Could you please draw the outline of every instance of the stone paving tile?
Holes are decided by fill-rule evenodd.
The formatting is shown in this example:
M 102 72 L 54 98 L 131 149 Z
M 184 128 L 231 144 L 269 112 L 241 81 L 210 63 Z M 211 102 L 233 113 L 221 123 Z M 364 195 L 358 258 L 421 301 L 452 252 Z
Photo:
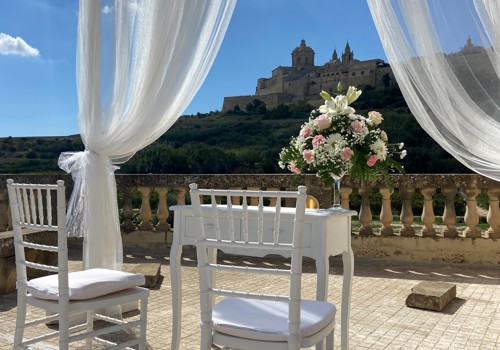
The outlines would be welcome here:
M 485 266 L 453 265 L 439 263 L 399 262 L 356 257 L 355 262 L 355 274 L 353 283 L 350 330 L 350 349 L 390 350 L 477 349 L 481 350 L 500 349 L 500 272 L 498 268 Z M 151 290 L 149 305 L 148 339 L 149 349 L 171 349 L 171 295 L 168 253 L 155 252 L 147 254 L 127 253 L 125 263 L 158 262 L 162 264 L 162 277 L 161 286 Z M 198 314 L 198 284 L 194 251 L 187 250 L 183 255 L 182 265 L 183 281 L 183 304 L 181 342 L 181 350 L 199 349 Z M 409 308 L 405 306 L 405 300 L 413 286 L 422 281 L 439 281 L 457 284 L 457 298 L 441 312 Z M 0 350 L 12 349 L 16 304 L 15 292 L 0 296 Z M 342 264 L 340 259 L 334 257 L 331 261 L 329 299 L 337 304 L 339 311 L 337 319 L 339 325 L 342 281 L 341 276 Z M 313 260 L 306 260 L 304 266 L 304 296 L 314 298 L 316 278 Z M 335 348 L 340 349 L 340 325 L 335 332 Z M 58 349 L 53 341 L 35 349 Z M 234 262 L 249 265 L 256 263 L 254 259 L 241 259 Z M 272 257 L 266 263 L 279 265 L 287 262 Z M 262 275 L 255 280 L 256 285 L 263 284 Z M 280 282 L 265 281 L 269 286 Z

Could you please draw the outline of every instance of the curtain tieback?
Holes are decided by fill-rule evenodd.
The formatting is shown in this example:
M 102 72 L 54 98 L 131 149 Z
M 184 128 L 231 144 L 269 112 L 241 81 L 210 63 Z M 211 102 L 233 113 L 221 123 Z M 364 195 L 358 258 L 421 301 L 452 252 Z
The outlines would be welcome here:
M 92 186 L 92 182 L 105 181 L 101 176 L 111 175 L 117 167 L 113 166 L 109 158 L 89 150 L 77 152 L 64 152 L 60 154 L 58 164 L 61 169 L 71 174 L 74 182 L 72 193 L 67 205 L 67 220 L 68 236 L 73 237 L 86 237 L 88 215 L 87 215 L 88 197 L 89 186 Z

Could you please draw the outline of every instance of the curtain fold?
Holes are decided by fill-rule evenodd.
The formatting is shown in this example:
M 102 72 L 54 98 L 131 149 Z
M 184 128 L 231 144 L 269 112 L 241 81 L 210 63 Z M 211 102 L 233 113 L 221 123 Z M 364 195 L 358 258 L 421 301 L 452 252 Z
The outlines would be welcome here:
M 102 48 L 101 1 L 80 0 L 79 7 L 77 58 L 78 120 L 81 136 L 86 149 L 84 152 L 60 154 L 59 164 L 62 169 L 72 174 L 75 184 L 68 206 L 68 224 L 70 235 L 85 237 L 84 252 L 84 267 L 121 268 L 123 256 L 114 173 L 117 164 L 124 163 L 138 151 L 153 142 L 170 128 L 189 104 L 205 79 L 220 47 L 237 0 L 115 0 L 114 7 L 113 49 L 110 57 L 111 71 L 109 83 L 105 84 L 101 67 Z M 104 95 L 102 87 L 109 87 Z
M 500 180 L 500 35 L 500 6 L 497 0 L 367 0 L 375 24 L 388 59 L 400 88 L 413 114 L 425 131 L 448 152 L 463 164 L 474 171 L 496 180 Z

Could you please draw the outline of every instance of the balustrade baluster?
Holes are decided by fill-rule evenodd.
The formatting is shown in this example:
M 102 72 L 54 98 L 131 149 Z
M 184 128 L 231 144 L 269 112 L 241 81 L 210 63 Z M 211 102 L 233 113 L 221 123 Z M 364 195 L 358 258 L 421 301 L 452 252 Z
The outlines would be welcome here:
M 155 189 L 159 196 L 159 199 L 157 213 L 158 224 L 154 227 L 156 231 L 166 231 L 170 230 L 170 226 L 167 221 L 169 214 L 167 200 L 167 194 L 169 190 L 167 187 L 156 187 Z
M 352 192 L 352 188 L 350 187 L 342 187 L 341 185 L 340 191 L 339 189 L 341 204 L 342 208 L 349 210 L 350 209 L 349 198 L 349 197 Z
M 387 188 L 380 188 L 379 191 L 382 197 L 382 203 L 380 215 L 380 219 L 382 226 L 379 231 L 381 236 L 390 236 L 394 234 L 393 228 L 391 226 L 392 221 L 393 223 L 393 218 L 391 206 L 391 191 Z
M 445 197 L 445 206 L 443 216 L 443 224 L 446 226 L 443 230 L 443 237 L 458 237 L 458 232 L 456 228 L 457 218 L 455 208 L 455 199 L 457 192 L 457 188 L 442 188 L 441 191 Z
M 276 198 L 271 198 L 270 201 L 269 206 L 272 207 L 276 207 Z M 272 191 L 277 191 L 280 189 L 276 188 L 267 188 L 267 190 Z M 296 204 L 293 204 L 290 206 L 294 206 Z
M 433 196 L 436 192 L 436 188 L 422 188 L 420 191 L 423 196 L 423 211 L 421 217 L 422 222 L 424 226 L 421 230 L 422 236 L 427 237 L 432 236 L 436 236 L 436 232 L 433 226 L 435 221 L 435 217 L 433 209 Z
M 414 188 L 409 188 L 403 187 L 399 189 L 402 203 L 402 207 L 400 217 L 401 224 L 403 225 L 399 232 L 400 236 L 415 236 L 415 231 L 412 225 L 414 221 L 414 217 L 412 209 L 412 196 L 415 190 Z
M 235 205 L 241 205 L 242 198 L 237 196 L 233 196 L 231 199 L 232 204 Z M 234 187 L 230 187 L 231 190 L 237 190 L 241 188 Z
M 133 223 L 133 214 L 132 195 L 133 187 L 122 187 L 123 195 L 123 205 L 122 212 L 123 222 L 121 226 L 122 231 L 126 232 L 130 232 L 135 231 L 136 227 Z
M 177 196 L 176 201 L 177 205 L 185 205 L 186 203 L 186 197 L 187 189 L 184 187 L 176 187 L 175 189 L 174 187 L 174 192 L 176 195 Z
M 467 203 L 466 212 L 464 218 L 467 228 L 463 232 L 463 237 L 476 238 L 481 237 L 481 231 L 476 227 L 479 222 L 479 217 L 477 209 L 477 205 L 476 196 L 480 193 L 480 189 L 476 188 L 469 188 L 464 190 L 466 197 Z
M 137 189 L 141 192 L 142 201 L 140 210 L 140 214 L 141 222 L 138 228 L 140 230 L 153 230 L 153 226 L 151 222 L 152 217 L 150 203 L 149 201 L 151 189 L 150 187 L 144 187 L 142 186 Z
M 491 189 L 487 191 L 489 198 L 489 208 L 487 216 L 487 221 L 490 226 L 485 233 L 487 237 L 492 238 L 500 238 L 500 216 L 499 203 L 500 189 L 496 188 L 495 189 Z
M 359 232 L 360 235 L 368 235 L 373 234 L 373 230 L 370 225 L 372 221 L 372 216 L 369 197 L 372 191 L 372 187 L 361 185 L 358 191 L 361 197 L 361 202 L 359 216 L 359 220 L 362 226 L 360 227 Z
M 258 206 L 258 198 L 256 197 L 252 197 L 250 200 L 250 205 L 253 206 Z M 246 189 L 253 191 L 257 191 L 262 189 L 259 187 L 249 187 Z

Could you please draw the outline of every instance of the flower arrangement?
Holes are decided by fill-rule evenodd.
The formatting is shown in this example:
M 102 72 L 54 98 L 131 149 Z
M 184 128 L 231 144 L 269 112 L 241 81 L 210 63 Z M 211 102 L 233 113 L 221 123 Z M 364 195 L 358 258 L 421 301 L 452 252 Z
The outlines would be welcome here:
M 350 104 L 357 100 L 362 91 L 350 86 L 345 95 L 340 94 L 342 88 L 340 83 L 338 87 L 339 94 L 334 98 L 324 91 L 319 95 L 325 100 L 325 104 L 312 111 L 308 122 L 304 123 L 297 137 L 292 137 L 290 144 L 280 152 L 279 166 L 284 169 L 285 167 L 297 175 L 307 171 L 315 172 L 328 186 L 345 175 L 371 183 L 381 176 L 390 187 L 389 171 L 396 171 L 403 172 L 403 168 L 394 158 L 397 154 L 402 160 L 406 155 L 403 143 L 393 144 L 388 142 L 388 135 L 379 126 L 383 120 L 382 116 L 379 112 L 373 111 L 369 112 L 367 117 L 357 114 Z

